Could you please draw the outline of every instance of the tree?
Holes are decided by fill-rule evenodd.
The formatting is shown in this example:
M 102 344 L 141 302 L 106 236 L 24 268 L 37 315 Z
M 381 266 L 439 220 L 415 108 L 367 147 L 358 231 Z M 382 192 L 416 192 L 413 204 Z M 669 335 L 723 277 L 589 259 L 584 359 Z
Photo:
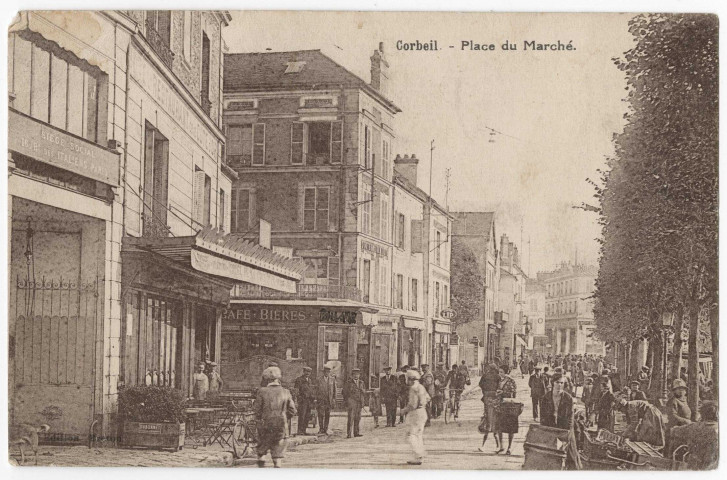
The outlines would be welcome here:
M 718 21 L 714 15 L 648 14 L 635 17 L 628 26 L 635 40 L 635 46 L 614 62 L 626 75 L 629 108 L 625 130 L 614 139 L 615 155 L 608 163 L 609 169 L 602 174 L 596 196 L 599 200 L 603 238 L 596 294 L 596 323 L 600 337 L 615 339 L 630 339 L 636 333 L 656 335 L 662 313 L 684 311 L 690 331 L 689 348 L 690 403 L 695 411 L 699 392 L 697 383 L 699 319 L 717 301 L 718 289 L 718 67 Z

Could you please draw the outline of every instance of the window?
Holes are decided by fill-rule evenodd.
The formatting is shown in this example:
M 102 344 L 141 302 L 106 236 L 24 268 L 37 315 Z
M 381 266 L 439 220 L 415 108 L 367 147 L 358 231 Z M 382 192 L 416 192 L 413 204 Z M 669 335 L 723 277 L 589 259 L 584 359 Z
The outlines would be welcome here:
M 396 277 L 395 290 L 395 303 L 394 307 L 400 309 L 404 309 L 403 291 L 404 279 L 403 275 L 397 273 Z
M 304 273 L 303 283 L 308 284 L 318 284 L 327 283 L 329 262 L 327 257 L 318 257 L 314 258 L 302 258 L 307 268 Z M 321 282 L 322 280 L 326 280 L 326 282 Z
M 202 32 L 202 48 L 201 71 L 201 83 L 200 102 L 203 109 L 209 116 L 211 113 L 210 84 L 210 57 L 211 53 L 210 48 L 210 41 L 205 32 Z
M 291 164 L 298 165 L 325 165 L 342 163 L 342 141 L 343 125 L 341 121 L 333 122 L 294 122 L 291 126 Z
M 388 201 L 382 198 L 380 204 L 381 212 L 380 216 L 381 222 L 381 234 L 380 238 L 385 241 L 389 241 L 389 228 L 388 224 L 389 212 L 389 206 Z
M 329 201 L 330 187 L 309 187 L 304 189 L 303 210 L 303 228 L 307 231 L 327 231 L 329 227 Z
M 258 123 L 253 126 L 253 140 L 252 165 L 264 165 L 265 161 L 265 123 Z
M 371 265 L 370 260 L 364 259 L 362 263 L 361 286 L 362 291 L 363 295 L 363 302 L 369 302 L 370 295 Z
M 362 233 L 367 234 L 371 234 L 371 215 L 372 201 L 364 201 L 362 204 Z M 371 191 L 370 186 L 364 185 L 363 192 L 367 200 L 371 197 Z
M 210 225 L 211 192 L 211 178 L 202 171 L 199 167 L 195 167 L 194 182 L 193 188 L 194 192 L 193 205 L 193 220 L 203 226 Z
M 305 61 L 292 61 L 286 63 L 286 69 L 284 73 L 286 74 L 293 73 L 297 73 L 301 72 L 306 63 Z
M 144 224 L 143 235 L 148 236 L 166 236 L 168 232 L 167 223 L 168 168 L 169 141 L 147 121 L 145 127 L 144 189 L 144 209 L 143 216 Z
M 418 311 L 418 280 L 414 278 L 411 279 L 410 296 L 410 309 L 415 312 Z
M 405 216 L 398 212 L 397 217 L 396 245 L 398 248 L 405 249 Z
M 105 144 L 105 122 L 107 103 L 99 101 L 99 91 L 106 84 L 106 76 L 99 70 L 78 59 L 72 58 L 69 52 L 44 49 L 16 34 L 9 36 L 9 86 L 15 95 L 12 107 L 25 114 L 96 143 Z
M 184 14 L 183 21 L 183 54 L 184 58 L 187 62 L 191 62 L 191 46 L 193 33 L 192 32 L 192 11 L 186 10 L 182 13 Z
M 435 281 L 434 286 L 435 286 L 434 290 L 435 292 L 433 300 L 434 300 L 434 316 L 438 317 L 439 316 L 441 311 L 440 298 L 440 283 Z
M 231 202 L 231 219 L 230 230 L 234 233 L 246 233 L 250 227 L 252 222 L 251 215 L 252 194 L 250 189 L 238 189 L 232 189 Z
M 380 301 L 382 305 L 389 305 L 389 301 L 388 299 L 389 295 L 388 286 L 388 270 L 385 265 L 382 261 L 380 288 L 381 287 Z
M 389 172 L 390 167 L 389 158 L 389 142 L 385 140 L 383 141 L 382 162 L 382 176 L 387 179 L 390 177 Z
M 227 128 L 227 140 L 226 147 L 227 163 L 246 166 L 253 165 L 265 165 L 265 134 L 266 130 L 264 122 L 255 124 L 235 125 L 229 125 Z
M 364 165 L 366 169 L 371 168 L 371 134 L 370 130 L 368 126 L 364 126 L 364 143 L 363 147 L 364 155 Z
M 219 228 L 224 231 L 225 229 L 225 217 L 226 211 L 225 209 L 226 197 L 224 189 L 220 189 L 219 198 L 219 202 L 220 206 L 219 211 L 219 218 L 218 220 Z
M 435 236 L 435 261 L 436 265 L 441 265 L 441 233 L 440 231 L 436 231 Z
M 449 286 L 444 284 L 443 289 L 443 296 L 442 305 L 446 308 L 450 307 L 449 306 Z

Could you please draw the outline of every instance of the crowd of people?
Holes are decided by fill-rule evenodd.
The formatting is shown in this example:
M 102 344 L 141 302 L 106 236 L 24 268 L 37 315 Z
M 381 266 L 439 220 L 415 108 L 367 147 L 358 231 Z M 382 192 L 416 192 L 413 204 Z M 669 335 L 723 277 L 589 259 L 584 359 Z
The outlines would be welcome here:
M 643 366 L 638 373 L 630 378 L 623 379 L 614 365 L 606 362 L 602 356 L 582 355 L 549 356 L 545 357 L 522 359 L 519 364 L 523 375 L 528 372 L 534 420 L 539 420 L 542 425 L 583 432 L 587 429 L 594 428 L 620 434 L 629 440 L 646 442 L 659 449 L 669 458 L 678 446 L 685 445 L 689 454 L 686 458 L 690 468 L 695 469 L 713 468 L 717 461 L 716 441 L 704 449 L 704 437 L 717 439 L 717 411 L 709 384 L 700 372 L 700 394 L 701 404 L 699 414 L 693 413 L 687 401 L 687 388 L 686 370 L 682 369 L 681 376 L 671 382 L 671 395 L 664 407 L 665 415 L 656 403 L 656 399 L 649 399 L 647 393 L 651 379 L 651 372 L 648 366 Z M 574 404 L 582 407 L 581 421 L 574 422 Z M 616 424 L 617 412 L 623 413 L 624 424 Z

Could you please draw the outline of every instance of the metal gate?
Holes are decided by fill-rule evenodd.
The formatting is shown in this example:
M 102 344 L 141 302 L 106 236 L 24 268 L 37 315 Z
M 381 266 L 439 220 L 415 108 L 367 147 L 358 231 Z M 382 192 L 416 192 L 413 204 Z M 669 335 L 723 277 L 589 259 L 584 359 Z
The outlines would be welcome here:
M 54 431 L 62 434 L 74 431 L 86 431 L 92 420 L 96 351 L 96 330 L 101 306 L 99 302 L 101 279 L 97 276 L 88 282 L 83 283 L 62 278 L 50 279 L 45 277 L 38 281 L 17 277 L 11 301 L 10 341 L 9 345 L 11 398 L 10 419 L 13 423 L 27 422 L 36 423 L 40 421 L 50 424 Z

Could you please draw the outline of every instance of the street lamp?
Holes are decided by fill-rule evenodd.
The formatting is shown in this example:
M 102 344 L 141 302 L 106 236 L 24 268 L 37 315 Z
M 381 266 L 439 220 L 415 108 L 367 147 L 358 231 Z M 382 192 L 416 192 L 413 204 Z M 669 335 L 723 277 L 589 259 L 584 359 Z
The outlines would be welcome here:
M 671 312 L 666 312 L 661 314 L 661 321 L 663 340 L 662 365 L 662 405 L 665 406 L 668 399 L 669 388 L 667 383 L 668 381 L 667 371 L 668 365 L 667 357 L 668 353 L 668 345 L 669 331 L 673 328 L 674 316 Z

